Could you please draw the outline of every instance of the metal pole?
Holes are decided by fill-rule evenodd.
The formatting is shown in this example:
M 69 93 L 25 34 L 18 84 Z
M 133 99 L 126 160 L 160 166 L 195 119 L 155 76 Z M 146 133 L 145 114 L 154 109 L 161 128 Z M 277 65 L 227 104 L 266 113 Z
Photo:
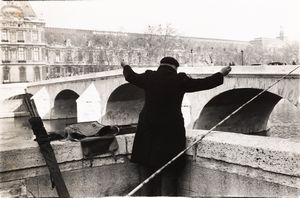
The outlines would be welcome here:
M 191 49 L 191 56 L 192 68 L 194 66 L 193 53 L 193 49 Z
M 244 52 L 245 51 L 241 50 L 241 55 L 242 67 L 244 64 L 244 59 L 243 54 L 244 56 Z

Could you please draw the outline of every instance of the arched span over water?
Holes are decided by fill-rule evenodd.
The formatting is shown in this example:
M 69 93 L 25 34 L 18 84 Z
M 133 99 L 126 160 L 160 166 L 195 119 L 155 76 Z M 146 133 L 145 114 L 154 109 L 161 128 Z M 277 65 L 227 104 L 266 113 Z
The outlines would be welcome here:
M 52 110 L 51 111 L 51 118 L 53 119 L 60 118 L 76 118 L 77 116 L 77 109 L 76 100 L 79 96 L 80 95 L 75 92 L 71 90 L 67 89 L 58 93 L 56 97 L 55 96 L 54 106 Z
M 218 127 L 217 126 L 216 130 L 223 131 L 243 133 L 249 134 L 263 131 L 267 129 L 267 125 L 269 117 L 274 107 L 279 101 L 281 97 L 275 94 L 269 92 L 265 92 L 253 101 L 247 105 L 239 111 Z M 259 89 L 247 88 L 241 89 L 235 89 L 224 92 L 218 95 L 213 98 L 205 105 L 194 124 L 194 129 L 203 129 L 208 130 L 211 128 L 243 104 L 262 91 Z
M 120 86 L 113 91 L 109 97 L 106 106 L 105 114 L 102 118 L 102 123 L 106 125 L 121 125 L 136 124 L 138 121 L 138 116 L 143 106 L 144 102 L 144 91 L 141 89 L 131 84 L 127 83 Z

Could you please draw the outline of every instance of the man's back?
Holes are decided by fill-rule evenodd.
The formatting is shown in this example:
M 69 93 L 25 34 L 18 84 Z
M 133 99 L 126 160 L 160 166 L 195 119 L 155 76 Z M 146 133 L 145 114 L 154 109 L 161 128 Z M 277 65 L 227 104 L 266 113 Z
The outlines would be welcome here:
M 193 92 L 213 88 L 223 83 L 223 76 L 228 74 L 230 68 L 226 68 L 215 74 L 206 78 L 200 79 L 194 79 L 189 77 L 184 73 L 177 74 L 177 68 L 179 64 L 176 59 L 169 57 L 165 57 L 160 61 L 160 65 L 157 71 L 147 71 L 141 74 L 135 73 L 130 66 L 122 62 L 121 65 L 124 68 L 123 73 L 126 80 L 131 83 L 145 90 L 145 104 L 139 116 L 138 126 L 133 145 L 132 152 L 131 161 L 140 165 L 141 171 L 145 167 L 144 174 L 147 177 L 155 170 L 161 167 L 183 150 L 186 142 L 184 122 L 181 111 L 181 105 L 183 97 L 186 92 Z M 176 183 L 178 174 L 185 164 L 184 156 L 182 155 L 173 162 L 163 173 L 168 180 L 170 188 L 162 188 L 166 191 L 162 195 L 176 196 Z M 155 185 L 150 185 L 149 192 L 145 195 L 160 195 L 161 189 L 157 189 L 157 184 L 163 180 L 158 180 Z
M 172 68 L 164 67 L 160 67 L 157 71 L 148 73 L 150 74 L 146 79 L 146 86 L 144 87 L 145 93 L 145 104 L 143 110 L 150 114 L 158 119 L 164 115 L 164 119 L 181 116 L 181 104 L 184 94 L 184 93 L 180 88 L 180 81 L 176 72 Z

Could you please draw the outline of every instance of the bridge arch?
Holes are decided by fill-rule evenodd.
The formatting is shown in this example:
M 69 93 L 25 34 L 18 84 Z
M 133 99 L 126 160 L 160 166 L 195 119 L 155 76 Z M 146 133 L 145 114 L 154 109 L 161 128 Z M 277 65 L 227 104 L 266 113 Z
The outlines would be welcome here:
M 123 125 L 134 124 L 138 122 L 138 117 L 144 103 L 144 91 L 141 89 L 131 84 L 127 83 L 121 85 L 114 90 L 110 95 L 107 101 L 104 115 L 101 122 L 105 125 Z
M 77 118 L 77 110 L 76 99 L 80 96 L 74 91 L 69 89 L 65 89 L 65 90 L 60 91 L 56 96 L 54 100 L 54 106 L 52 110 L 51 117 L 51 119 L 73 118 Z
M 267 129 L 267 125 L 269 117 L 274 107 L 279 101 L 282 97 L 270 92 L 264 92 L 264 93 L 247 105 L 218 127 L 214 130 L 233 132 L 250 134 L 263 131 Z M 238 89 L 234 89 L 223 92 L 214 97 L 205 105 L 194 124 L 194 129 L 202 129 L 209 130 L 228 115 L 239 107 L 247 101 L 262 91 L 261 89 L 247 88 L 240 88 Z

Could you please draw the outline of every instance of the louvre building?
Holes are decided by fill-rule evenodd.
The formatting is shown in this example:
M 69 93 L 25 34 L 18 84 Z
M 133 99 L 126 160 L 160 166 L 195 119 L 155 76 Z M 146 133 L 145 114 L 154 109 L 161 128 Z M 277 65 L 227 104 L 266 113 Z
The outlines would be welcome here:
M 179 60 L 180 64 L 184 66 L 223 65 L 240 65 L 243 61 L 242 53 L 252 44 L 247 41 L 243 41 L 187 37 L 180 36 L 169 34 L 132 33 L 84 30 L 46 27 L 45 22 L 36 15 L 29 2 L 23 1 L 0 1 L 0 29 L 1 33 L 0 54 L 1 63 L 0 68 L 0 83 L 29 82 L 61 77 L 87 74 L 87 73 L 104 71 L 119 68 L 120 60 L 124 59 L 134 66 L 157 66 L 160 59 L 164 56 L 172 56 Z

